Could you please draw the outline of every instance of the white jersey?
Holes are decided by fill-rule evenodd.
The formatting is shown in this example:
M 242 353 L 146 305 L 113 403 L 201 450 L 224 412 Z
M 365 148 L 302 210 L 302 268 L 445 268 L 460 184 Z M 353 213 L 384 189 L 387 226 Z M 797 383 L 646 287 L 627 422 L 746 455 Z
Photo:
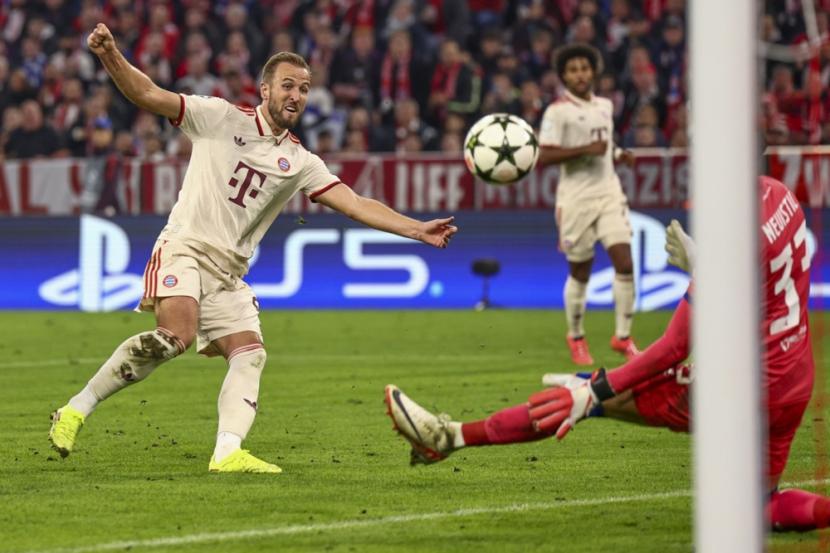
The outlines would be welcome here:
M 562 98 L 548 106 L 544 114 L 539 135 L 540 146 L 556 146 L 564 148 L 571 148 L 583 146 L 598 140 L 608 140 L 609 147 L 603 156 L 584 156 L 561 163 L 557 194 L 557 204 L 601 197 L 611 194 L 623 195 L 619 179 L 614 170 L 613 151 L 613 131 L 612 104 L 610 100 L 593 95 L 587 102 L 566 91 Z
M 216 97 L 181 95 L 181 106 L 178 118 L 170 122 L 179 127 L 193 142 L 192 154 L 179 195 L 160 238 L 182 241 L 205 253 L 225 271 L 240 277 L 247 272 L 249 259 L 263 236 L 285 205 L 296 192 L 301 191 L 313 199 L 341 181 L 330 173 L 322 160 L 305 149 L 297 138 L 287 130 L 281 136 L 273 136 L 259 108 L 242 108 Z

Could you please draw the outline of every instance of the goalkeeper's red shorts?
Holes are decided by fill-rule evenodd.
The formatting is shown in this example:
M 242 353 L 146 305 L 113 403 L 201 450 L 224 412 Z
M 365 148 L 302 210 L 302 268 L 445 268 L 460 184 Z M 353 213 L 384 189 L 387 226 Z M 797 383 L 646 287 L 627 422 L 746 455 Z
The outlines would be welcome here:
M 691 398 L 688 382 L 682 376 L 678 379 L 676 370 L 671 369 L 633 388 L 634 400 L 639 414 L 649 425 L 663 427 L 680 432 L 689 432 L 689 409 Z M 792 441 L 810 399 L 806 398 L 800 401 L 770 407 L 767 414 L 768 432 L 768 475 L 771 480 L 776 479 L 782 474 L 786 465 Z

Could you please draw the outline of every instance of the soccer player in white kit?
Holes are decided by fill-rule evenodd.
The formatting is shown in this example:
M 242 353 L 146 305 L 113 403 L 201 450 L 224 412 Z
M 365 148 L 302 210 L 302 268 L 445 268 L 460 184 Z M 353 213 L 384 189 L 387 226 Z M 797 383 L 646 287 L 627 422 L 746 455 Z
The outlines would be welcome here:
M 614 161 L 633 162 L 633 154 L 613 146 L 613 122 L 611 101 L 593 95 L 593 84 L 601 66 L 600 54 L 592 47 L 580 43 L 561 47 L 556 55 L 556 69 L 566 89 L 564 96 L 546 108 L 541 125 L 539 163 L 543 166 L 559 163 L 561 167 L 556 198 L 556 221 L 559 233 L 559 246 L 569 262 L 569 273 L 564 290 L 564 303 L 568 328 L 567 341 L 573 361 L 580 365 L 592 365 L 593 361 L 585 338 L 583 322 L 586 305 L 587 286 L 591 272 L 595 243 L 601 241 L 611 260 L 615 273 L 612 289 L 615 306 L 615 331 L 610 347 L 628 357 L 636 355 L 637 349 L 630 335 L 634 300 L 633 268 L 630 245 L 632 232 L 629 221 L 627 200 L 614 169 Z
M 248 269 L 248 261 L 258 243 L 290 198 L 299 190 L 314 200 L 370 227 L 408 237 L 442 249 L 457 230 L 452 217 L 423 222 L 404 216 L 379 202 L 359 196 L 333 176 L 319 157 L 307 151 L 289 129 L 296 125 L 305 107 L 310 84 L 310 68 L 301 56 L 283 51 L 271 57 L 263 67 L 260 88 L 262 103 L 254 109 L 237 107 L 220 98 L 182 95 L 161 89 L 123 57 L 106 25 L 98 24 L 87 39 L 89 48 L 99 59 L 124 96 L 138 107 L 167 118 L 193 141 L 193 150 L 179 197 L 156 243 L 144 274 L 145 293 L 138 308 L 155 312 L 158 327 L 125 340 L 78 394 L 54 413 L 49 438 L 64 458 L 72 451 L 79 430 L 98 403 L 127 386 L 147 377 L 158 365 L 183 353 L 195 339 L 199 353 L 225 356 L 229 369 L 219 394 L 217 443 L 208 467 L 211 472 L 242 472 L 279 473 L 281 469 L 250 454 L 240 446 L 252 425 L 256 414 L 260 376 L 266 362 L 256 300 L 252 290 L 242 279 Z

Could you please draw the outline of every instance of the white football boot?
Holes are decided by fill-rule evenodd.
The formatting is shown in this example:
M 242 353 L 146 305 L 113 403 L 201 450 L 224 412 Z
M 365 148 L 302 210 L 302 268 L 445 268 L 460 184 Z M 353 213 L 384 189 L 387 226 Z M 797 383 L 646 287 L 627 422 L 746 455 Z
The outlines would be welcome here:
M 395 430 L 407 440 L 412 445 L 410 465 L 436 463 L 446 458 L 454 449 L 454 435 L 449 425 L 450 419 L 447 415 L 434 415 L 413 401 L 398 388 L 394 385 L 387 385 L 385 389 L 385 402 L 387 406 L 387 414 L 392 418 Z

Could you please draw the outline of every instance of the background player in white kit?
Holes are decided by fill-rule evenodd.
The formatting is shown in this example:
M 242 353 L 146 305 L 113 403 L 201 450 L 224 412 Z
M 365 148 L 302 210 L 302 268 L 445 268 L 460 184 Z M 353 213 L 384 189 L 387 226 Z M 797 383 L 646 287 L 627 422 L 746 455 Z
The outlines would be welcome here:
M 614 168 L 614 161 L 633 162 L 633 154 L 613 146 L 613 112 L 610 100 L 593 95 L 593 83 L 601 68 L 601 59 L 598 51 L 587 45 L 575 44 L 562 47 L 556 52 L 556 69 L 566 89 L 563 97 L 548 106 L 544 114 L 539 135 L 541 148 L 539 158 L 540 165 L 561 164 L 556 200 L 556 220 L 560 238 L 559 245 L 569 263 L 569 274 L 564 290 L 564 302 L 568 327 L 567 342 L 574 362 L 581 365 L 593 365 L 583 326 L 587 290 L 594 254 L 595 242 L 601 241 L 611 260 L 615 273 L 612 289 L 615 306 L 616 331 L 610 342 L 612 348 L 628 357 L 636 355 L 637 349 L 630 335 L 635 294 L 630 244 L 631 236 L 627 201 Z
M 263 68 L 260 89 L 262 103 L 254 109 L 237 107 L 221 99 L 180 95 L 160 88 L 124 59 L 106 25 L 98 24 L 88 38 L 88 44 L 126 98 L 139 107 L 167 118 L 193 141 L 193 150 L 179 198 L 155 246 L 144 275 L 145 293 L 139 308 L 155 312 L 158 328 L 133 336 L 121 344 L 80 392 L 54 413 L 49 438 L 63 457 L 72 452 L 79 429 L 98 403 L 119 390 L 148 376 L 158 365 L 183 353 L 195 339 L 199 353 L 224 356 L 230 365 L 218 399 L 219 419 L 216 448 L 208 466 L 211 472 L 282 472 L 279 467 L 256 458 L 241 447 L 256 414 L 260 376 L 266 362 L 255 295 L 242 280 L 254 249 L 288 200 L 299 191 L 365 225 L 444 248 L 457 230 L 450 218 L 421 222 L 402 215 L 375 200 L 360 197 L 330 173 L 321 159 L 307 151 L 288 130 L 297 124 L 305 108 L 310 84 L 310 69 L 302 57 L 286 51 L 271 57 Z

